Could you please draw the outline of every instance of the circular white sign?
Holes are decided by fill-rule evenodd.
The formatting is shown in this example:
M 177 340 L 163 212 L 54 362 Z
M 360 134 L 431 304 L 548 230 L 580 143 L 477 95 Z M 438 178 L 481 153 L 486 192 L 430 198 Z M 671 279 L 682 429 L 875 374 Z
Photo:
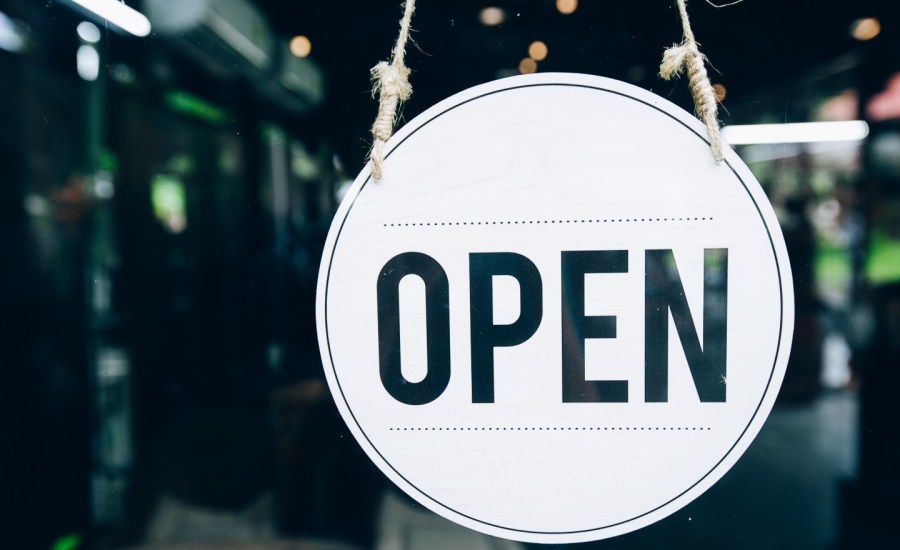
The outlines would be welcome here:
M 732 150 L 721 165 L 713 162 L 703 126 L 691 115 L 645 90 L 606 78 L 569 74 L 539 74 L 505 79 L 469 89 L 436 105 L 402 128 L 389 142 L 384 179 L 375 183 L 366 167 L 347 194 L 331 226 L 321 266 L 318 289 L 318 334 L 328 383 L 345 422 L 368 455 L 391 480 L 424 506 L 467 527 L 500 537 L 535 542 L 577 542 L 611 537 L 651 524 L 681 508 L 717 481 L 747 448 L 770 412 L 785 370 L 793 326 L 793 294 L 787 254 L 777 220 L 759 184 Z

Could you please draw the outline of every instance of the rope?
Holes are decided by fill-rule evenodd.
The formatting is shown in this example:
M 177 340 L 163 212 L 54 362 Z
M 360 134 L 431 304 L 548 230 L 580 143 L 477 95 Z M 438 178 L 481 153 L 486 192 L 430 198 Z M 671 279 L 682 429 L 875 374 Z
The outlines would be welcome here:
M 379 110 L 371 130 L 373 141 L 369 156 L 373 164 L 372 175 L 375 180 L 380 180 L 383 174 L 384 156 L 384 146 L 391 136 L 399 108 L 411 95 L 412 89 L 408 79 L 411 71 L 404 63 L 406 44 L 409 38 L 411 21 L 415 6 L 415 0 L 406 0 L 403 18 L 400 22 L 400 30 L 389 62 L 383 61 L 371 69 L 371 77 L 373 84 L 373 96 L 379 94 Z
M 704 65 L 705 57 L 700 51 L 691 27 L 686 7 L 686 0 L 677 0 L 683 29 L 683 41 L 665 50 L 660 68 L 660 76 L 667 80 L 679 75 L 686 68 L 696 112 L 698 116 L 708 129 L 710 144 L 713 156 L 716 162 L 720 162 L 724 159 L 723 142 L 721 137 L 718 117 L 716 96 Z

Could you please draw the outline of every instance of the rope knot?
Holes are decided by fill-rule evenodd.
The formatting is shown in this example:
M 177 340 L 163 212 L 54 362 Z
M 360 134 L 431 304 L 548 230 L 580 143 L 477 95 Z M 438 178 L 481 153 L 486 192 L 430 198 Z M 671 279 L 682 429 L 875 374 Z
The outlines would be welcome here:
M 685 38 L 681 44 L 676 44 L 665 50 L 660 67 L 660 76 L 666 80 L 676 77 L 686 70 L 696 111 L 698 116 L 708 129 L 711 151 L 716 162 L 721 162 L 724 158 L 724 154 L 717 113 L 717 100 L 704 65 L 705 57 L 700 51 L 692 30 L 687 13 L 685 0 L 677 0 Z
M 407 100 L 411 96 L 412 88 L 409 82 L 409 77 L 411 70 L 405 66 L 398 66 L 384 61 L 379 63 L 371 69 L 371 75 L 373 83 L 373 98 L 377 94 L 383 96 L 387 95 L 392 96 L 396 96 L 401 102 Z
M 370 153 L 370 157 L 373 162 L 373 168 L 372 172 L 374 179 L 380 180 L 383 174 L 384 154 L 385 143 L 390 139 L 400 105 L 412 95 L 412 88 L 408 80 L 411 70 L 404 65 L 393 63 L 381 62 L 371 69 L 371 74 L 373 82 L 373 96 L 379 94 L 379 110 L 371 129 L 374 140 Z

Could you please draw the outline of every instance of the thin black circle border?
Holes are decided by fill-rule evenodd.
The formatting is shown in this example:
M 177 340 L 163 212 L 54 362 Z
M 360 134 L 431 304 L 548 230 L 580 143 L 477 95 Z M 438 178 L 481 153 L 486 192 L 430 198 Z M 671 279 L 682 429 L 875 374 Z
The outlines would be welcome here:
M 756 417 L 769 391 L 777 365 L 783 339 L 784 317 L 784 295 L 781 268 L 771 232 L 758 204 L 744 181 L 726 158 L 725 163 L 742 186 L 756 209 L 768 236 L 778 276 L 780 312 L 778 339 L 774 359 L 765 390 L 750 419 L 735 442 L 718 462 L 705 474 L 684 491 L 657 507 L 629 519 L 598 527 L 571 531 L 534 531 L 498 525 L 467 515 L 444 504 L 420 489 L 395 468 L 377 448 L 362 428 L 345 396 L 334 364 L 328 325 L 328 293 L 332 264 L 341 233 L 355 203 L 372 179 L 370 174 L 355 195 L 344 216 L 330 252 L 325 287 L 323 320 L 329 360 L 341 397 L 360 432 L 374 451 L 396 474 L 419 493 L 442 508 L 480 524 L 507 531 L 539 535 L 571 535 L 601 531 L 629 523 L 653 513 L 678 500 L 712 474 L 742 440 Z M 710 142 L 693 128 L 658 106 L 622 92 L 592 85 L 560 82 L 549 82 L 511 86 L 484 93 L 448 107 L 419 125 L 393 147 L 386 155 L 386 159 L 407 140 L 420 130 L 438 118 L 464 105 L 496 94 L 520 89 L 540 87 L 570 87 L 587 89 L 614 94 L 640 103 L 657 111 L 677 122 L 707 144 Z

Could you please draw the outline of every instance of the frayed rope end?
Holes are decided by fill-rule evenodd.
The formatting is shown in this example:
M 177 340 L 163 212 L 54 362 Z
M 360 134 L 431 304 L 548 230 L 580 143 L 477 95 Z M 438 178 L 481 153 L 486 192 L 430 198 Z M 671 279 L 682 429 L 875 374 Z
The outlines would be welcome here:
M 685 44 L 677 44 L 665 50 L 661 64 L 659 74 L 663 79 L 668 80 L 681 74 L 685 65 L 685 59 L 689 52 L 689 47 Z

